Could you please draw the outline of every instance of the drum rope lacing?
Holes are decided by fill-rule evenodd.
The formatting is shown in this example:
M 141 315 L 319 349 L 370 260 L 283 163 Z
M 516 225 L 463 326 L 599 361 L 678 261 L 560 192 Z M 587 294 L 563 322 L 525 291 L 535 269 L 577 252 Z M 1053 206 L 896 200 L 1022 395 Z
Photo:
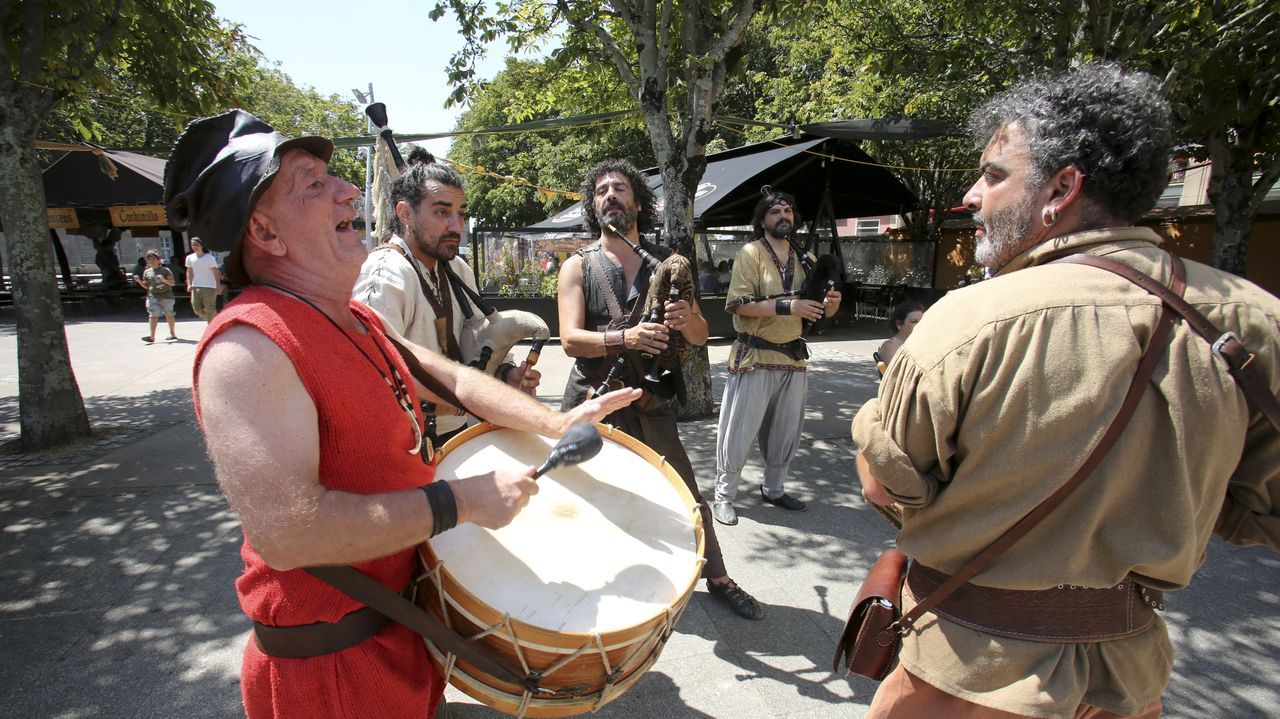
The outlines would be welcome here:
M 594 712 L 629 689 L 658 661 L 660 651 L 669 640 L 693 593 L 691 589 L 673 606 L 664 607 L 661 614 L 654 615 L 649 621 L 659 620 L 649 633 L 609 644 L 600 633 L 592 633 L 588 641 L 575 649 L 571 646 L 552 646 L 518 638 L 511 616 L 504 612 L 500 620 L 491 624 L 493 615 L 484 620 L 446 588 L 442 561 L 429 568 L 424 560 L 418 580 L 430 579 L 435 599 L 426 601 L 444 624 L 469 643 L 492 637 L 510 645 L 527 681 L 515 683 L 498 679 L 487 672 L 458 665 L 458 656 L 429 643 L 427 647 L 434 660 L 440 663 L 444 680 L 451 683 L 456 673 L 462 682 L 509 708 L 499 709 L 523 719 L 536 701 L 540 709 L 562 700 L 590 702 Z M 593 684 L 578 684 L 551 689 L 541 686 L 541 682 L 586 655 L 597 655 L 605 674 Z M 549 652 L 562 655 L 550 666 L 540 670 L 531 669 L 529 652 Z M 702 517 L 696 506 L 686 505 L 690 521 L 696 530 L 703 528 Z M 675 472 L 666 458 L 655 453 L 657 461 L 649 460 L 658 469 Z M 630 649 L 616 667 L 610 662 L 609 653 Z M 468 637 L 454 626 L 462 622 L 479 631 Z M 707 560 L 697 552 L 693 583 Z M 519 687 L 519 695 L 485 680 L 486 676 L 510 687 Z M 489 706 L 498 706 L 473 693 Z M 605 436 L 613 438 L 612 426 Z M 520 674 L 512 665 L 508 671 Z
M 688 604 L 688 595 L 678 607 L 665 607 L 660 630 L 647 636 L 614 645 L 614 649 L 635 644 L 625 658 L 615 667 L 609 662 L 608 649 L 599 633 L 593 633 L 590 640 L 546 669 L 534 671 L 529 664 L 509 614 L 505 612 L 500 623 L 487 626 L 464 607 L 445 594 L 440 572 L 444 564 L 440 563 L 420 575 L 425 579 L 430 579 L 445 624 L 455 632 L 448 608 L 458 612 L 482 630 L 476 634 L 466 638 L 470 643 L 491 635 L 497 635 L 509 641 L 525 675 L 535 686 L 585 653 L 594 648 L 604 668 L 606 677 L 603 688 L 598 692 L 592 711 L 597 710 L 618 696 L 659 659 L 657 650 L 664 646 L 674 632 L 675 625 Z M 576 687 L 567 687 L 557 690 L 538 687 L 536 693 L 549 697 L 564 696 L 575 698 L 589 698 L 590 694 L 572 691 Z M 457 668 L 457 655 L 445 652 L 443 677 L 445 682 L 450 681 L 454 671 L 458 671 L 471 680 L 476 680 Z M 522 686 L 522 693 L 515 715 L 520 719 L 525 716 L 536 692 Z M 632 666 L 637 658 L 642 660 L 637 666 Z M 706 562 L 703 558 L 699 558 L 699 566 Z

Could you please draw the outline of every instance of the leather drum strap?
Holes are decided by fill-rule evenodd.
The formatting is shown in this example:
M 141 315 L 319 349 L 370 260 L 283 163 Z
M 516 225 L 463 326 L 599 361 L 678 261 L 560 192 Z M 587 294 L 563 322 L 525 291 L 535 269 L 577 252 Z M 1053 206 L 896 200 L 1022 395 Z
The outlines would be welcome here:
M 1069 480 L 921 601 L 894 624 L 900 635 L 909 632 L 918 619 L 960 588 L 985 568 L 1038 524 L 1076 490 L 1104 459 L 1122 434 L 1151 378 L 1158 360 L 1168 345 L 1173 323 L 1173 312 L 1165 305 L 1149 343 L 1140 359 L 1138 368 L 1116 416 L 1089 456 Z M 1181 263 L 1175 263 L 1171 290 L 1180 296 L 1185 287 L 1184 271 Z
M 404 342 L 389 332 L 386 337 L 405 363 L 413 377 L 440 399 L 447 403 L 481 419 L 485 419 L 462 403 L 455 393 L 427 370 Z
M 444 652 L 453 654 L 463 661 L 494 677 L 537 693 L 538 689 L 534 681 L 510 668 L 481 646 L 470 642 L 404 597 L 394 592 L 376 580 L 349 566 L 318 566 L 305 568 L 307 572 L 392 620 L 401 624 L 430 641 Z
M 366 607 L 351 613 L 332 623 L 319 623 L 307 625 L 276 627 L 254 621 L 253 640 L 259 649 L 269 656 L 280 658 L 307 658 L 337 652 L 358 644 L 380 632 L 391 620 L 373 609 Z

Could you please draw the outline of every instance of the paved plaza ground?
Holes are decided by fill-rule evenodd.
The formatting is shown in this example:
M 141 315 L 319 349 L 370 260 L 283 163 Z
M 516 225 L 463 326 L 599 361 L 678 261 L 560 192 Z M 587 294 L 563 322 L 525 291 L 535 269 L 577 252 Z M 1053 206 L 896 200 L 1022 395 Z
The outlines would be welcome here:
M 233 717 L 241 715 L 237 672 L 250 625 L 237 606 L 233 584 L 240 570 L 238 523 L 218 492 L 191 409 L 191 363 L 203 321 L 180 320 L 178 342 L 141 343 L 146 320 L 140 315 L 73 319 L 66 326 L 77 378 L 101 439 L 71 450 L 34 455 L 0 455 L 0 717 Z M 716 526 L 731 575 L 767 606 L 764 622 L 743 621 L 709 598 L 701 584 L 659 662 L 630 692 L 597 713 L 602 717 L 818 718 L 863 716 L 875 685 L 829 672 L 833 646 L 858 583 L 894 534 L 856 492 L 848 424 L 858 408 L 875 393 L 876 375 L 869 358 L 881 328 L 856 322 L 835 329 L 812 343 L 810 398 L 801 451 L 792 469 L 789 491 L 809 503 L 809 512 L 793 513 L 762 504 L 755 488 L 762 478 L 758 453 L 746 469 L 737 527 Z M 1236 548 L 1214 541 L 1203 570 L 1189 589 L 1167 596 L 1166 618 L 1179 653 L 1164 716 L 1188 719 L 1280 716 L 1280 555 L 1266 550 Z M 18 417 L 16 340 L 12 323 L 0 326 L 0 435 L 16 435 Z M 712 488 L 716 426 L 714 418 L 680 425 L 704 493 Z M 557 345 L 543 352 L 543 400 L 557 405 L 570 364 Z M 451 716 L 468 719 L 502 716 L 450 688 Z M 715 397 L 721 395 L 728 344 L 716 340 L 710 347 Z

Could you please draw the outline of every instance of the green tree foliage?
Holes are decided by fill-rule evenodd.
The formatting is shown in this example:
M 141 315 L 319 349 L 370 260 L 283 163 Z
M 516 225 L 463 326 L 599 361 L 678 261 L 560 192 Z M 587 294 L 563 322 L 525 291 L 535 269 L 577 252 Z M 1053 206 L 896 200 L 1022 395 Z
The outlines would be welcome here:
M 91 434 L 87 415 L 70 362 L 48 237 L 44 196 L 35 144 L 40 126 L 54 108 L 67 108 L 70 123 L 82 134 L 93 134 L 90 92 L 108 93 L 114 73 L 128 71 L 142 94 L 158 107 L 194 115 L 213 111 L 237 93 L 245 77 L 232 52 L 239 31 L 220 25 L 208 0 L 52 0 L 16 0 L 0 5 L 4 34 L 0 60 L 7 70 L 0 74 L 0 219 L 3 223 L 17 324 L 21 443 L 25 449 L 39 449 L 74 441 Z
M 366 134 L 366 119 L 355 103 L 336 94 L 324 95 L 309 86 L 298 86 L 287 74 L 269 64 L 253 49 L 256 65 L 245 88 L 237 99 L 242 108 L 260 117 L 286 136 L 317 135 L 332 138 Z M 366 164 L 353 149 L 336 149 L 330 162 L 330 171 L 363 189 Z
M 463 166 L 470 214 L 490 227 L 521 227 L 536 223 L 573 202 L 564 196 L 541 193 L 529 187 L 466 169 L 479 166 L 500 174 L 524 178 L 543 188 L 577 192 L 586 168 L 605 157 L 624 157 L 641 167 L 656 165 L 646 134 L 636 117 L 594 126 L 538 132 L 501 132 L 466 135 L 455 139 L 449 157 Z M 555 59 L 536 61 L 508 58 L 505 69 L 492 80 L 476 87 L 470 96 L 469 108 L 462 114 L 455 129 L 460 132 L 475 132 L 518 122 L 566 117 L 601 108 L 583 102 L 573 88 L 593 86 L 578 73 L 561 67 Z M 545 90 L 540 95 L 531 94 L 531 87 Z M 568 100 L 576 94 L 578 102 Z
M 850 118 L 918 118 L 951 122 L 959 131 L 970 109 L 988 94 L 990 85 L 980 81 L 989 74 L 972 67 L 949 66 L 924 72 L 919 63 L 906 60 L 901 46 L 906 22 L 933 24 L 948 22 L 946 12 L 924 3 L 890 3 L 878 10 L 845 0 L 828 2 L 786 23 L 761 24 L 758 31 L 765 39 L 748 55 L 746 85 L 758 88 L 754 120 L 782 124 L 803 124 Z M 973 173 L 964 169 L 975 165 L 976 153 L 965 138 L 945 137 L 922 140 L 866 142 L 865 149 L 880 161 L 895 168 L 894 172 L 921 200 L 922 210 L 909 216 L 908 229 L 915 240 L 936 240 L 946 210 L 960 204 L 963 192 L 973 180 Z M 932 33 L 935 52 L 959 54 L 965 40 L 956 33 L 935 27 Z M 752 140 L 763 140 L 776 131 L 758 126 L 745 131 Z
M 561 45 L 551 55 L 560 68 L 579 68 L 577 93 L 563 97 L 580 105 L 607 102 L 610 110 L 638 108 L 665 186 L 665 237 L 691 255 L 693 194 L 705 168 L 705 153 L 716 132 L 711 117 L 729 78 L 742 56 L 748 28 L 756 14 L 771 15 L 802 9 L 804 3 L 756 0 L 718 0 L 711 2 L 596 3 L 592 2 L 513 0 L 498 3 L 494 9 L 461 0 L 440 0 L 430 14 L 435 19 L 450 11 L 457 17 L 468 45 L 452 59 L 449 75 L 456 88 L 450 102 L 461 102 L 476 92 L 475 59 L 483 55 L 488 44 L 504 37 L 511 50 L 541 47 L 549 41 Z
M 1172 8 L 1163 28 L 1169 40 L 1161 45 L 1152 67 L 1163 71 L 1183 127 L 1183 137 L 1201 156 L 1213 160 L 1208 195 L 1215 210 L 1214 265 L 1243 276 L 1247 262 L 1246 250 L 1254 219 L 1266 193 L 1280 178 L 1280 5 L 1262 0 L 1239 2 L 1203 2 Z
M 1242 275 L 1248 234 L 1261 199 L 1280 176 L 1280 118 L 1276 110 L 1280 89 L 1280 8 L 1262 0 L 1164 2 L 1157 0 L 1057 0 L 1041 3 L 969 3 L 916 0 L 831 0 L 811 13 L 812 26 L 775 28 L 772 45 L 786 48 L 785 73 L 755 80 L 772 84 L 759 108 L 760 119 L 798 119 L 865 114 L 915 116 L 959 122 L 981 101 L 1026 74 L 1063 70 L 1080 61 L 1107 60 L 1150 71 L 1163 80 L 1180 125 L 1180 138 L 1189 154 L 1214 161 L 1209 193 L 1215 212 L 1215 265 Z M 929 141 L 892 147 L 886 142 L 872 151 L 883 160 L 911 166 L 964 167 L 976 155 L 960 141 Z M 958 201 L 967 183 L 939 177 L 931 188 L 927 173 L 903 172 L 904 179 L 935 209 Z
M 149 96 L 129 65 L 109 65 L 102 69 L 108 80 L 103 90 L 92 89 L 61 104 L 47 116 L 39 132 L 39 139 L 71 143 L 87 141 L 106 147 L 166 156 L 185 124 L 200 114 L 166 109 Z M 230 38 L 224 63 L 242 78 L 238 88 L 210 113 L 238 106 L 255 114 L 289 137 L 310 134 L 328 137 L 354 136 L 365 132 L 365 118 L 353 102 L 335 94 L 327 96 L 310 87 L 297 85 L 288 75 L 268 61 L 242 34 L 240 25 L 223 25 Z M 336 175 L 363 187 L 365 165 L 354 150 L 336 150 L 330 165 Z
M 562 44 L 551 56 L 567 65 L 578 60 L 611 72 L 616 110 L 638 106 L 664 182 L 664 236 L 684 254 L 693 258 L 693 196 L 705 170 L 707 149 L 714 132 L 712 116 L 728 78 L 738 65 L 749 25 L 757 13 L 803 12 L 807 3 L 774 0 L 729 0 L 617 2 L 503 0 L 490 12 L 485 4 L 458 0 L 439 0 L 430 14 L 434 20 L 451 11 L 457 18 L 467 45 L 451 62 L 450 79 L 457 86 L 452 101 L 463 101 L 476 84 L 474 62 L 488 43 L 505 36 L 511 50 L 539 47 L 551 37 Z M 689 402 L 684 408 L 686 416 L 708 415 L 713 409 L 705 351 L 685 373 Z

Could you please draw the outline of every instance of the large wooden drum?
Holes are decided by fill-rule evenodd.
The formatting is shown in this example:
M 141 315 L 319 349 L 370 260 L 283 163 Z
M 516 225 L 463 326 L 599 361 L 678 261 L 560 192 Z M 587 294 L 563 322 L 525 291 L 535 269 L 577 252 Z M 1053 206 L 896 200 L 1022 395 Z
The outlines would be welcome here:
M 517 716 L 562 717 L 595 710 L 631 687 L 656 660 L 691 596 L 701 570 L 704 535 L 694 498 L 673 468 L 640 441 L 606 425 L 599 425 L 605 444 L 599 455 L 578 466 L 555 469 L 539 479 L 539 492 L 510 525 L 496 531 L 465 523 L 419 547 L 426 573 L 418 588 L 418 603 L 463 636 L 483 645 L 520 675 L 535 674 L 540 691 L 533 693 L 487 674 L 428 643 L 430 659 L 451 684 L 486 705 Z M 437 457 L 437 471 L 444 477 L 466 477 L 505 467 L 517 469 L 542 463 L 555 442 L 547 438 L 481 423 L 452 439 Z

